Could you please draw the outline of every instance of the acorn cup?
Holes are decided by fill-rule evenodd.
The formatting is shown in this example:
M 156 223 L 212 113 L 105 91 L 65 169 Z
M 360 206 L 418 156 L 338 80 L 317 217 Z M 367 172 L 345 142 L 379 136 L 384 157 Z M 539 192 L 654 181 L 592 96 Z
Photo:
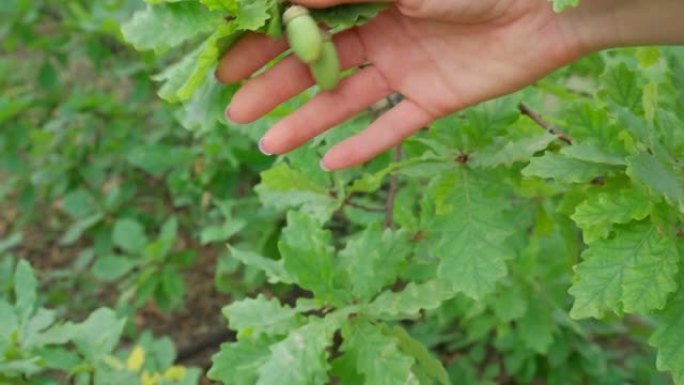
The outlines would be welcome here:
M 318 60 L 321 56 L 324 44 L 323 37 L 319 28 L 312 16 L 310 14 L 307 8 L 296 5 L 292 5 L 283 13 L 283 21 L 285 24 L 288 41 L 295 54 L 303 63 L 310 64 Z
M 337 49 L 330 35 L 326 32 L 320 30 L 320 33 L 323 37 L 323 46 L 320 58 L 316 61 L 310 64 L 310 70 L 313 77 L 321 90 L 328 91 L 334 90 L 339 85 L 341 74 L 341 68 Z

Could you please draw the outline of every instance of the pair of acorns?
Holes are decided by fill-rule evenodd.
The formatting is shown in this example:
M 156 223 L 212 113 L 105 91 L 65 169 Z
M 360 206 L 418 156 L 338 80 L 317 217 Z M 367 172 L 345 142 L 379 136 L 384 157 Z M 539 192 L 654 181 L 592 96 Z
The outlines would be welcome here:
M 283 17 L 289 43 L 294 53 L 301 61 L 309 66 L 312 76 L 321 89 L 327 91 L 335 89 L 340 82 L 341 70 L 337 50 L 329 33 L 320 29 L 306 7 L 292 5 L 284 12 Z

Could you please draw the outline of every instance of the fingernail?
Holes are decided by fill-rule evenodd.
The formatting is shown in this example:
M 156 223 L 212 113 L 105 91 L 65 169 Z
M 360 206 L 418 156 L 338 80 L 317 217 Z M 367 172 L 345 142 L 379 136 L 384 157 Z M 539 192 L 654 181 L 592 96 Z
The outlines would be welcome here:
M 231 117 L 230 114 L 230 106 L 228 106 L 225 111 L 224 114 L 225 118 L 227 122 L 234 125 L 237 124 Z
M 268 156 L 274 155 L 266 150 L 265 151 L 264 144 L 264 138 L 263 138 L 259 140 L 258 145 L 259 150 L 265 155 Z
M 319 163 L 319 165 L 322 170 L 326 172 L 330 172 L 331 170 L 325 166 L 324 162 L 323 161 L 322 159 Z

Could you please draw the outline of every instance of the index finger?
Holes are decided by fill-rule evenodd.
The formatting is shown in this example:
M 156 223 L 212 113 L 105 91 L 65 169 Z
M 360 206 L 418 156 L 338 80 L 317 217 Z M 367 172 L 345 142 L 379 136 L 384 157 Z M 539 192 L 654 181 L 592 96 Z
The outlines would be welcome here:
M 288 45 L 284 36 L 276 40 L 264 34 L 254 33 L 248 33 L 237 41 L 234 46 L 229 49 L 219 61 L 215 74 L 216 78 L 221 82 L 226 83 L 233 83 L 245 79 L 261 68 L 278 55 L 287 50 Z

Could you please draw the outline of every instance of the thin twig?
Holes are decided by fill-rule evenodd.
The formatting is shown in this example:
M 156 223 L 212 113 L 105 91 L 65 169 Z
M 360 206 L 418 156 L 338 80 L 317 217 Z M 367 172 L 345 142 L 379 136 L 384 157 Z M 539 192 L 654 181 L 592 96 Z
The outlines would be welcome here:
M 524 103 L 519 104 L 519 109 L 522 114 L 527 116 L 540 126 L 550 133 L 556 136 L 561 140 L 568 144 L 572 144 L 573 139 L 569 135 L 565 133 L 561 130 L 555 127 L 541 117 L 541 115 L 531 109 Z
M 385 212 L 385 208 L 379 207 L 372 207 L 368 206 L 355 202 L 350 199 L 347 199 L 344 203 L 345 205 L 356 208 L 366 211 L 373 212 Z
M 394 229 L 394 204 L 399 188 L 399 179 L 396 174 L 392 173 L 390 177 L 390 185 L 386 202 L 384 227 Z M 402 101 L 404 97 L 400 94 L 396 93 L 387 98 L 390 107 L 394 107 Z M 396 163 L 400 162 L 403 157 L 402 145 L 400 144 L 394 148 L 393 162 Z
M 399 188 L 399 177 L 395 174 L 390 175 L 390 184 L 387 198 L 386 202 L 385 213 L 385 220 L 384 224 L 386 228 L 394 228 L 394 217 L 393 213 L 394 209 L 394 204 Z M 394 156 L 393 160 L 395 163 L 401 161 L 403 154 L 402 150 L 401 145 L 397 145 L 394 150 Z
M 385 213 L 384 227 L 388 228 L 394 228 L 394 217 L 393 215 L 394 203 L 399 187 L 399 177 L 393 174 L 390 177 L 390 183 L 385 208 L 382 209 Z M 370 112 L 377 117 L 390 110 L 400 103 L 404 98 L 400 93 L 395 93 L 377 103 L 370 108 Z M 401 161 L 403 155 L 401 143 L 394 148 L 394 153 L 393 160 L 395 163 Z

